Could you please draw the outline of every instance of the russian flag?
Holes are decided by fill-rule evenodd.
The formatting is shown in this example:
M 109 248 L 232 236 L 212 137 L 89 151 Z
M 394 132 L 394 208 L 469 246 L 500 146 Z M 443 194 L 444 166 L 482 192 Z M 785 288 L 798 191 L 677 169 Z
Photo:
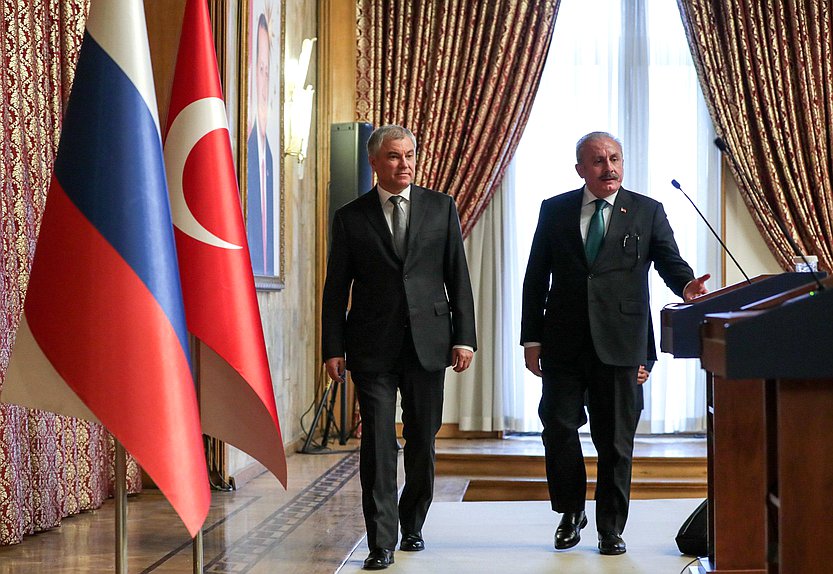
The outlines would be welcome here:
M 195 388 L 190 368 L 188 340 L 180 284 L 142 0 L 93 0 L 65 118 L 20 324 L 1 400 L 101 422 L 150 475 L 194 536 L 206 518 L 210 497 Z
M 286 486 L 287 473 L 285 456 L 249 254 L 218 71 L 206 0 L 187 0 L 168 116 L 164 150 L 188 329 L 203 343 L 198 350 L 200 399 L 203 431 L 248 453 L 264 465 Z

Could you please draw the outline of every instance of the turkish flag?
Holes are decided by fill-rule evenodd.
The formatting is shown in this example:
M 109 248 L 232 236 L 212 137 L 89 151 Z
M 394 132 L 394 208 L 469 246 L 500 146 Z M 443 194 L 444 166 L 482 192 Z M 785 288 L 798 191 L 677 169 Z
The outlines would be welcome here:
M 229 443 L 257 459 L 286 486 L 286 463 L 247 242 L 208 11 L 205 0 L 187 0 L 164 139 L 164 153 L 188 330 L 203 343 L 198 350 L 198 385 L 203 432 Z

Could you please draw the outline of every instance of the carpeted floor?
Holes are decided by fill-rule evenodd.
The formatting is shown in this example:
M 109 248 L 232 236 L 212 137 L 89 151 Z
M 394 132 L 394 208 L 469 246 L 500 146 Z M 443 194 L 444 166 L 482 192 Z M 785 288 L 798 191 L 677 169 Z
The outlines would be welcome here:
M 423 532 L 427 549 L 417 553 L 395 552 L 395 564 L 386 571 L 392 574 L 545 573 L 606 574 L 676 574 L 685 571 L 694 558 L 680 555 L 674 539 L 681 525 L 701 501 L 692 499 L 671 499 L 667 500 L 632 500 L 627 529 L 623 535 L 629 550 L 622 556 L 603 556 L 598 553 L 593 501 L 588 501 L 588 525 L 582 532 L 582 541 L 575 547 L 566 551 L 555 551 L 552 546 L 554 532 L 560 516 L 552 512 L 548 502 L 441 502 L 433 504 Z M 361 571 L 362 563 L 367 554 L 366 542 L 362 541 L 339 570 L 339 574 L 350 574 Z

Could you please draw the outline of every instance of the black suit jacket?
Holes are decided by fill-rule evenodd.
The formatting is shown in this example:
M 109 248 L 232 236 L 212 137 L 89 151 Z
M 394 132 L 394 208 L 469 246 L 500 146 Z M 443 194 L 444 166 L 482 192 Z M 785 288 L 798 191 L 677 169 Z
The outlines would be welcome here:
M 326 281 L 323 294 L 322 323 L 322 350 L 324 359 L 346 355 L 348 369 L 367 372 L 386 372 L 394 366 L 409 323 L 416 352 L 422 366 L 431 372 L 450 366 L 452 345 L 466 345 L 476 348 L 473 298 L 456 206 L 450 196 L 412 185 L 406 261 L 400 261 L 394 251 L 391 232 L 386 222 L 376 188 L 337 210 L 334 216 Z
M 580 229 L 580 215 L 583 191 L 579 189 L 543 201 L 531 250 L 523 288 L 521 342 L 542 342 L 542 360 L 571 361 L 591 339 L 600 361 L 606 364 L 621 366 L 645 365 L 648 359 L 657 356 L 650 332 L 651 320 L 649 304 L 648 273 L 652 262 L 670 290 L 681 297 L 686 284 L 694 278 L 692 269 L 681 257 L 662 204 L 650 198 L 621 188 L 612 209 L 610 223 L 601 248 L 593 265 L 587 265 Z

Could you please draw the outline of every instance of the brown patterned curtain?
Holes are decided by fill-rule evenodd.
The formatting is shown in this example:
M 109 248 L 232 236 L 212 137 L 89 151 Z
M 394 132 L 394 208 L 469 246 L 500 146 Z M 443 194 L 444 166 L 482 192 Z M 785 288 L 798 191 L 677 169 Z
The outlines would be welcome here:
M 677 0 L 703 91 L 718 134 L 724 139 L 737 161 L 731 168 L 752 217 L 772 252 L 784 269 L 790 269 L 793 251 L 779 226 L 780 221 L 803 253 L 818 255 L 820 267 L 833 271 L 833 35 L 830 0 L 794 0 L 772 1 L 750 0 Z
M 464 235 L 467 236 L 490 200 L 515 151 L 528 118 L 546 58 L 560 0 L 494 0 L 475 2 L 468 0 L 357 0 L 358 36 L 357 120 L 379 125 L 394 123 L 406 126 L 417 136 L 419 147 L 416 181 L 427 187 L 446 192 L 456 199 Z
M 0 204 L 2 232 L 0 347 L 0 385 L 1 389 L 21 312 L 59 135 L 63 106 L 68 95 L 83 31 L 89 0 L 0 0 L 0 42 L 0 84 L 2 139 L 0 143 Z M 20 542 L 24 535 L 59 525 L 63 517 L 99 506 L 112 491 L 113 440 L 100 425 L 48 413 L 0 403 L 0 546 Z M 128 487 L 132 492 L 140 489 L 140 470 L 131 459 L 128 468 Z

